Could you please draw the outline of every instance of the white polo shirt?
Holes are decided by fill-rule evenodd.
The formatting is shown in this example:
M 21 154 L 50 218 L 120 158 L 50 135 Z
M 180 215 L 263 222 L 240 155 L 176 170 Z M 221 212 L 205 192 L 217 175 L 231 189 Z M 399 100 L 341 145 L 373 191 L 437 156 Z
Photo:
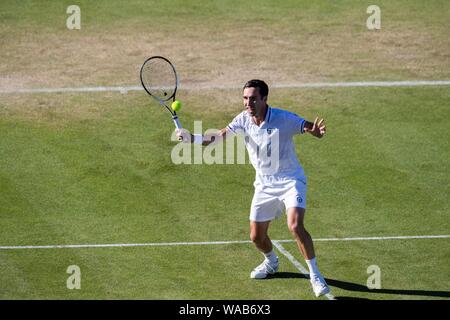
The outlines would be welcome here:
M 256 125 L 246 110 L 237 115 L 227 127 L 232 132 L 236 134 L 243 134 L 250 160 L 256 171 L 256 182 L 260 182 L 264 185 L 269 185 L 280 180 L 300 179 L 306 181 L 303 169 L 297 158 L 293 138 L 294 134 L 300 134 L 304 133 L 305 120 L 294 113 L 284 110 L 268 107 L 264 121 L 260 126 Z

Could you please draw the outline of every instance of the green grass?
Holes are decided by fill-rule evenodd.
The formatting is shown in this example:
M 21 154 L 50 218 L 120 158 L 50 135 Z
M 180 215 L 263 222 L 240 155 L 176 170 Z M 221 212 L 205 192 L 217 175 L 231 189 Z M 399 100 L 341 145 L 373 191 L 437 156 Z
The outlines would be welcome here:
M 236 245 L 147 248 L 62 249 L 30 251 L 1 251 L 1 268 L 10 275 L 3 280 L 2 298 L 37 299 L 216 299 L 245 299 L 268 300 L 275 299 L 292 300 L 313 298 L 309 283 L 287 259 L 280 255 L 279 277 L 259 281 L 249 279 L 249 273 L 259 256 L 250 244 Z M 325 271 L 334 296 L 339 299 L 442 299 L 448 291 L 448 267 L 435 261 L 444 261 L 448 256 L 439 248 L 444 240 L 392 240 L 369 242 L 317 242 L 316 247 L 321 253 L 320 267 Z M 66 272 L 67 267 L 74 264 L 79 265 L 81 272 L 81 290 L 69 290 L 65 287 L 68 276 Z M 369 276 L 366 269 L 372 265 L 380 266 L 382 289 L 368 289 L 366 283 Z M 296 251 L 295 244 L 287 243 L 283 247 L 292 253 Z M 425 253 L 419 258 L 411 257 L 411 253 L 418 251 Z
M 248 240 L 248 212 L 253 192 L 252 183 L 254 173 L 251 165 L 172 165 L 170 155 L 175 142 L 170 142 L 171 126 L 169 116 L 142 93 L 127 94 L 106 94 L 21 96 L 0 105 L 0 146 L 1 216 L 2 222 L 1 245 L 26 245 Z M 448 234 L 449 224 L 446 215 L 449 210 L 448 141 L 450 111 L 444 102 L 449 98 L 446 88 L 360 88 L 327 90 L 272 90 L 271 103 L 312 119 L 317 113 L 324 116 L 329 127 L 327 137 L 320 141 L 308 136 L 296 137 L 298 155 L 307 173 L 309 182 L 306 224 L 313 238 L 367 236 Z M 286 277 L 259 282 L 249 281 L 248 273 L 261 257 L 251 244 L 191 247 L 20 250 L 2 251 L 0 280 L 5 284 L 0 292 L 2 298 L 28 298 L 233 299 L 313 299 L 306 280 L 292 274 L 298 271 L 286 260 L 282 262 Z M 333 242 L 316 244 L 320 264 L 327 278 L 337 280 L 333 289 L 335 296 L 377 299 L 413 299 L 441 298 L 429 292 L 448 290 L 448 239 L 345 243 Z M 181 117 L 185 127 L 192 129 L 194 120 L 203 120 L 203 129 L 224 127 L 231 119 L 233 111 L 223 105 L 220 98 L 208 98 L 218 108 L 215 113 L 204 112 L 195 101 L 203 99 L 200 93 L 193 96 L 186 95 Z M 366 268 L 372 264 L 380 265 L 384 292 L 361 290 L 367 279 Z M 66 268 L 73 263 L 80 266 L 83 276 L 81 291 L 72 291 L 65 288 Z M 273 223 L 270 234 L 273 239 L 291 239 L 283 218 Z M 36 99 L 51 107 L 30 107 Z M 285 247 L 302 261 L 292 243 Z M 227 290 L 216 289 L 226 284 Z
M 382 14 L 382 30 L 369 31 L 366 26 L 368 1 L 272 1 L 258 1 L 257 5 L 240 1 L 192 1 L 188 4 L 183 0 L 160 1 L 78 1 L 81 11 L 81 30 L 67 30 L 66 25 L 66 8 L 73 3 L 69 1 L 5 1 L 0 3 L 0 37 L 3 41 L 0 56 L 0 82 L 14 87 L 46 87 L 120 85 L 135 85 L 138 81 L 137 73 L 142 62 L 150 55 L 165 55 L 174 61 L 184 84 L 235 84 L 247 81 L 247 73 L 266 79 L 272 84 L 313 81 L 360 81 L 377 80 L 448 79 L 450 75 L 450 32 L 448 26 L 450 7 L 448 1 L 378 1 Z
M 120 27 L 122 22 L 129 26 L 173 27 L 180 28 L 184 26 L 194 24 L 212 23 L 221 25 L 230 22 L 238 22 L 243 20 L 253 22 L 260 21 L 267 26 L 283 26 L 300 27 L 298 19 L 311 19 L 311 15 L 317 19 L 315 27 L 324 28 L 331 26 L 340 27 L 344 25 L 342 21 L 348 21 L 353 17 L 357 16 L 363 19 L 361 25 L 365 28 L 365 21 L 367 17 L 366 8 L 371 5 L 371 1 L 357 0 L 349 0 L 337 2 L 322 0 L 313 2 L 289 0 L 281 2 L 270 0 L 259 1 L 257 5 L 236 0 L 194 0 L 187 3 L 182 0 L 156 1 L 133 0 L 127 2 L 100 0 L 94 2 L 87 0 L 81 0 L 76 2 L 86 16 L 86 24 L 95 26 L 97 30 L 103 27 Z M 46 0 L 24 0 L 18 5 L 14 0 L 6 0 L 1 3 L 3 9 L 0 16 L 2 24 L 13 27 L 38 28 L 46 28 L 53 31 L 62 30 L 55 21 L 65 22 L 67 17 L 66 8 L 74 3 L 67 0 L 56 1 Z M 420 26 L 433 25 L 444 29 L 448 16 L 448 3 L 444 0 L 433 0 L 426 3 L 418 0 L 413 1 L 403 0 L 389 1 L 384 0 L 376 2 L 388 19 L 383 22 L 390 26 L 400 23 L 415 24 Z M 47 15 L 41 15 L 44 9 Z M 279 17 L 285 18 L 280 22 Z

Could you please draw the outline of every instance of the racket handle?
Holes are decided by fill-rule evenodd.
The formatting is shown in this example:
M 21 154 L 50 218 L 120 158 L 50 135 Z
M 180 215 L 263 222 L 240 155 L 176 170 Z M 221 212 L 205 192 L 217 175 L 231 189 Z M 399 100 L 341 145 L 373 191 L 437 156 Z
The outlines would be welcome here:
M 181 123 L 179 122 L 178 115 L 177 117 L 176 115 L 172 117 L 175 125 L 177 129 L 182 129 Z M 181 141 L 184 139 L 181 137 L 179 137 L 178 140 Z
M 178 116 L 173 116 L 173 120 L 175 125 L 177 129 L 182 129 L 181 123 L 179 121 Z

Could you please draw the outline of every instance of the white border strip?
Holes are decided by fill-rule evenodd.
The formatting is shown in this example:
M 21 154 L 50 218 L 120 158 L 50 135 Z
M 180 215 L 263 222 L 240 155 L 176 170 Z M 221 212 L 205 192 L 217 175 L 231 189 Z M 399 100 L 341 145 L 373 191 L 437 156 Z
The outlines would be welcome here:
M 25 89 L 20 89 L 0 90 L 0 94 L 28 93 L 75 93 L 98 92 L 117 92 L 126 93 L 129 91 L 140 91 L 144 90 L 143 88 L 138 86 L 114 87 L 105 87 L 99 86 L 101 87 L 95 87 L 65 88 L 41 88 L 31 89 L 23 88 Z
M 415 81 L 385 81 L 363 82 L 328 82 L 306 83 L 297 83 L 275 84 L 270 86 L 274 88 L 321 88 L 344 87 L 399 87 L 422 86 L 445 86 L 450 85 L 450 80 L 419 80 Z M 124 94 L 130 91 L 141 91 L 144 89 L 139 86 L 98 86 L 96 87 L 64 88 L 37 88 L 33 89 L 29 88 L 15 89 L 0 89 L 0 94 L 47 93 L 72 93 L 95 92 L 119 92 Z M 193 90 L 216 89 L 238 89 L 242 87 L 227 85 L 187 85 L 182 86 L 181 90 Z
M 417 86 L 427 86 L 446 85 L 450 85 L 450 81 L 446 80 L 419 80 L 417 81 L 385 81 L 363 82 L 333 82 L 329 83 L 325 82 L 313 83 L 296 83 L 286 84 L 276 85 L 278 84 L 271 85 L 271 87 L 280 88 L 315 88 L 338 87 L 394 87 Z
M 253 243 L 249 240 L 238 240 L 234 241 L 223 241 L 201 242 L 171 242 L 151 243 L 105 244 L 86 244 L 64 245 L 34 245 L 12 246 L 0 246 L 0 250 L 29 249 L 53 249 L 76 248 L 99 248 L 122 247 L 145 247 L 168 246 L 182 246 L 205 245 L 220 245 Z M 416 239 L 427 239 L 450 238 L 450 235 L 423 235 L 421 236 L 395 236 L 373 237 L 364 237 L 342 238 L 321 238 L 313 239 L 313 241 L 355 241 L 378 240 L 393 240 Z M 293 242 L 296 240 L 272 240 L 280 243 Z
M 272 241 L 273 245 L 293 264 L 298 270 L 308 278 L 309 278 L 309 273 L 295 257 L 290 254 L 278 241 Z M 334 296 L 330 293 L 329 293 L 325 295 L 329 300 L 336 300 Z

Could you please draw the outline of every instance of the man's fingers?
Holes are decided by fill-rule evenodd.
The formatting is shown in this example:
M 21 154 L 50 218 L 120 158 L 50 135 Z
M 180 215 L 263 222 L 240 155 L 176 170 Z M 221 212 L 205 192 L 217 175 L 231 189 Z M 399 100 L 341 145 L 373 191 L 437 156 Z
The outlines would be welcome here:
M 321 118 L 317 124 L 318 127 L 320 127 L 324 121 L 323 117 L 322 120 Z
M 324 119 L 321 119 L 318 124 L 319 128 L 319 132 L 322 137 L 326 132 L 326 125 L 324 123 Z
M 317 129 L 317 124 L 318 118 L 317 116 L 314 121 L 313 126 L 311 130 L 311 131 L 315 131 L 316 127 Z
M 312 129 L 304 128 L 305 133 L 306 132 L 318 133 L 322 135 L 326 132 L 326 126 L 323 118 L 316 117 L 313 124 Z

